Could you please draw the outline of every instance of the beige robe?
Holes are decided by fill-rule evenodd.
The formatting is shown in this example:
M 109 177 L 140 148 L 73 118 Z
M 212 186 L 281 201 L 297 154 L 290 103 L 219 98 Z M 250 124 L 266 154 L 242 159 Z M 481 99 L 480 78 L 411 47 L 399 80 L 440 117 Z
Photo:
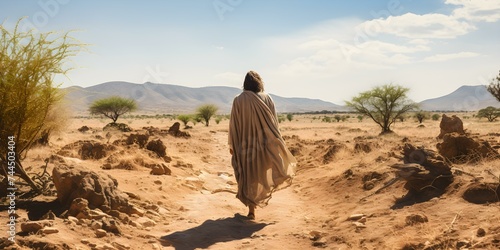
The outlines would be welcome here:
M 229 130 L 229 147 L 233 150 L 232 160 L 232 164 L 238 185 L 238 192 L 236 197 L 247 206 L 251 205 L 265 206 L 271 197 L 272 192 L 276 190 L 280 184 L 286 183 L 290 183 L 297 161 L 286 147 L 278 127 L 278 119 L 276 113 L 274 104 L 270 96 L 262 92 L 258 93 L 245 90 L 234 99 L 231 114 Z

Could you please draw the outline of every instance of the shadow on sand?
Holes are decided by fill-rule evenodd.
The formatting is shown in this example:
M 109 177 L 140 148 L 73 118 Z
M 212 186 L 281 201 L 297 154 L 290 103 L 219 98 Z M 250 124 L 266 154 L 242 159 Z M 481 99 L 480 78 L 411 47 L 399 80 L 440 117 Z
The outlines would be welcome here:
M 258 223 L 248 220 L 246 217 L 236 213 L 235 216 L 231 218 L 223 218 L 215 220 L 208 220 L 196 227 L 182 231 L 178 231 L 160 238 L 160 241 L 163 246 L 173 246 L 177 250 L 190 250 L 199 248 L 204 249 L 210 247 L 210 246 L 220 242 L 227 242 L 246 238 L 250 238 L 253 233 L 258 231 L 270 224 L 262 223 Z

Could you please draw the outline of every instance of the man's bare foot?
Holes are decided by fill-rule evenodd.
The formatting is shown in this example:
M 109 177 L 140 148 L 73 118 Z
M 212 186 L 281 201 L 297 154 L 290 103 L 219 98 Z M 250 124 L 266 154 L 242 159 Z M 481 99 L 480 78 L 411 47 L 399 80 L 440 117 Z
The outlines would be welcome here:
M 249 207 L 249 212 L 247 216 L 250 220 L 254 220 L 255 218 L 255 206 L 251 205 Z

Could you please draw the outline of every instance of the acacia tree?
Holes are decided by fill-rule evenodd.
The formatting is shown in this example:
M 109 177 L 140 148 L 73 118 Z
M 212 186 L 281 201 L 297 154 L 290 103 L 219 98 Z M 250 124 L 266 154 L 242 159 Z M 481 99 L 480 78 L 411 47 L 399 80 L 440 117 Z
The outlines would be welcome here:
M 500 117 L 500 108 L 497 108 L 490 106 L 489 107 L 479 110 L 477 116 L 479 118 L 487 118 L 489 122 L 493 122 L 496 118 Z
M 410 89 L 396 85 L 388 84 L 382 86 L 376 87 L 369 91 L 363 92 L 357 96 L 352 98 L 352 100 L 345 102 L 347 106 L 362 114 L 367 116 L 380 126 L 382 130 L 381 134 L 392 132 L 390 126 L 399 118 L 404 114 L 418 107 L 416 104 L 407 98 L 407 93 Z
M 422 110 L 420 110 L 415 113 L 415 118 L 419 121 L 417 122 L 421 123 L 426 119 L 428 119 L 430 115 L 429 114 L 429 113 Z
M 490 84 L 487 88 L 487 89 L 500 103 L 500 72 L 499 70 L 499 75 L 495 78 L 494 78 Z
M 82 46 L 71 38 L 68 33 L 61 34 L 57 33 L 38 33 L 32 30 L 22 32 L 19 27 L 20 20 L 12 31 L 8 30 L 0 24 L 0 141 L 4 145 L 0 145 L 0 153 L 1 173 L 10 181 L 11 176 L 18 176 L 25 181 L 36 191 L 40 191 L 40 187 L 36 185 L 26 173 L 21 163 L 37 138 L 41 138 L 41 131 L 50 131 L 49 111 L 61 100 L 62 94 L 54 83 L 54 76 L 60 74 L 66 74 L 69 68 L 65 67 L 68 58 L 77 54 Z M 7 139 L 13 147 L 7 147 Z M 7 155 L 16 157 L 7 157 Z
M 213 115 L 215 115 L 218 110 L 218 107 L 212 104 L 205 104 L 207 105 L 203 105 L 197 108 L 197 111 L 196 116 L 201 118 L 205 121 L 205 125 L 208 126 L 209 126 L 209 121 Z
M 93 102 L 89 108 L 89 112 L 93 115 L 102 115 L 109 118 L 114 122 L 111 123 L 116 123 L 117 119 L 122 115 L 126 113 L 131 112 L 137 109 L 137 105 L 135 100 L 121 97 L 117 96 L 113 96 L 107 98 L 99 99 Z

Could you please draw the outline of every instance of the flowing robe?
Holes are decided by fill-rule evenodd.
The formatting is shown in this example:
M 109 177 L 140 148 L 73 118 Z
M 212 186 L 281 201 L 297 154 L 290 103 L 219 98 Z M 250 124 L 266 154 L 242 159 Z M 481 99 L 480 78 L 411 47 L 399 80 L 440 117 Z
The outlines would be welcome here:
M 244 205 L 265 206 L 271 197 L 272 192 L 274 191 L 282 184 L 290 183 L 297 162 L 295 158 L 286 147 L 285 143 L 278 128 L 278 118 L 276 113 L 274 104 L 270 96 L 263 92 L 257 93 L 245 90 L 234 99 L 231 113 L 229 131 L 229 146 L 232 151 L 232 164 L 238 185 L 237 197 Z

